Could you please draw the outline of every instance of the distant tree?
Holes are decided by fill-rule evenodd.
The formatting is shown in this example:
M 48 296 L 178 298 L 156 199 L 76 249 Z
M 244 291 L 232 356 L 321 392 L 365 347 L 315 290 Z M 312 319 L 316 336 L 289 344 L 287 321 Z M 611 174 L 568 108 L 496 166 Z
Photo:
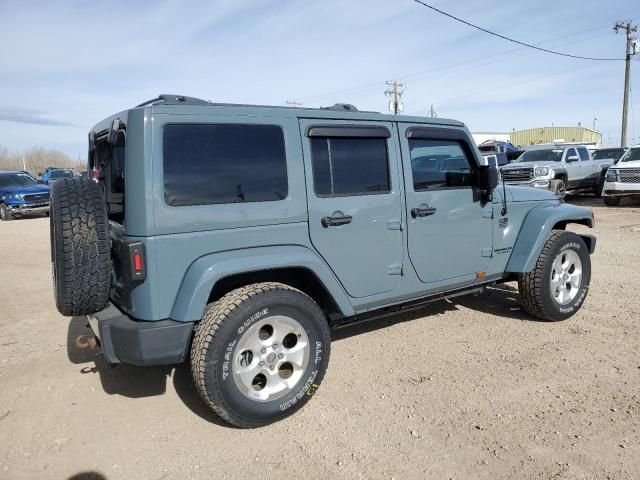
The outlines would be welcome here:
M 0 146 L 0 170 L 23 170 L 23 157 L 26 170 L 39 175 L 46 167 L 52 167 L 71 168 L 78 172 L 86 169 L 84 160 L 74 159 L 63 152 L 55 149 L 49 149 L 41 147 L 35 147 L 22 152 L 19 151 L 11 152 L 5 147 Z

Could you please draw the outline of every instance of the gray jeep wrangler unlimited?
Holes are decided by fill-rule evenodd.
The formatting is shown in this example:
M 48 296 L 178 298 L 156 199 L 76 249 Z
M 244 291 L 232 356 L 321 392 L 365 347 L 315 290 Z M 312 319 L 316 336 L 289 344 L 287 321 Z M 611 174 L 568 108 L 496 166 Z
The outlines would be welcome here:
M 593 226 L 592 211 L 564 203 L 549 191 L 498 184 L 498 171 L 484 161 L 463 123 L 452 120 L 360 112 L 348 104 L 316 109 L 217 104 L 182 96 L 164 95 L 99 122 L 89 133 L 88 167 L 92 179 L 65 179 L 54 184 L 51 207 L 51 240 L 55 301 L 62 315 L 87 317 L 108 362 L 138 365 L 175 364 L 189 360 L 197 390 L 210 408 L 231 424 L 253 428 L 284 418 L 302 407 L 318 389 L 330 360 L 330 327 L 376 317 L 517 279 L 524 309 L 539 319 L 558 321 L 574 315 L 586 298 L 591 275 L 590 258 L 596 238 L 564 231 L 569 222 Z

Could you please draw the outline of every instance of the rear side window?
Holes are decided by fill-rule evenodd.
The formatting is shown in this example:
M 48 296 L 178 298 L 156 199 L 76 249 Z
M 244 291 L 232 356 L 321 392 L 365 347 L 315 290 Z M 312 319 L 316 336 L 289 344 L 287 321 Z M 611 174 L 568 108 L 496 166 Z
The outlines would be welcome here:
M 590 156 L 588 150 L 585 148 L 577 148 L 580 158 L 581 161 L 586 161 L 590 160 Z
M 471 167 L 471 155 L 467 146 L 463 142 L 455 140 L 427 139 L 409 139 L 409 145 L 414 187 L 414 191 L 461 187 L 470 187 L 474 185 L 475 176 Z
M 273 201 L 286 198 L 288 191 L 284 137 L 282 129 L 274 125 L 215 125 L 182 124 L 165 126 L 163 136 L 164 191 L 166 204 L 174 206 Z
M 315 194 L 319 196 L 342 196 L 387 193 L 390 189 L 387 143 L 386 138 L 312 137 L 311 141 L 312 161 Z

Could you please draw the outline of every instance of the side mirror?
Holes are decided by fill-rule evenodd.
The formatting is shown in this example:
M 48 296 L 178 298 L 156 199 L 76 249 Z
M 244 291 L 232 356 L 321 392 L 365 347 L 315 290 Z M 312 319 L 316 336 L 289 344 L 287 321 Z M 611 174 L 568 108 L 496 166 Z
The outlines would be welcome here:
M 500 175 L 498 168 L 492 165 L 484 165 L 479 167 L 479 189 L 485 201 L 488 202 L 493 200 L 493 190 L 498 186 Z
M 575 155 L 571 155 L 566 158 L 566 162 L 569 163 L 575 162 L 579 160 L 579 157 Z

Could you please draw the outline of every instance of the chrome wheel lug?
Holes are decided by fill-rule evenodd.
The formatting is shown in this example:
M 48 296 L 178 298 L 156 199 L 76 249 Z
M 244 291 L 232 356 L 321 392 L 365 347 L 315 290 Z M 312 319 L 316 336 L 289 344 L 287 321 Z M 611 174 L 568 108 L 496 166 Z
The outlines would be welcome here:
M 279 355 L 278 353 L 278 358 L 281 359 L 285 356 L 281 353 Z
M 266 348 L 262 348 L 261 351 L 262 354 L 265 354 L 266 352 Z
M 274 370 L 275 369 L 275 365 L 271 365 L 269 366 L 270 370 Z
M 264 361 L 260 361 L 258 365 L 261 367 L 265 365 L 265 362 Z
M 278 348 L 278 344 L 276 343 L 275 342 L 272 346 L 273 349 L 277 349 Z

